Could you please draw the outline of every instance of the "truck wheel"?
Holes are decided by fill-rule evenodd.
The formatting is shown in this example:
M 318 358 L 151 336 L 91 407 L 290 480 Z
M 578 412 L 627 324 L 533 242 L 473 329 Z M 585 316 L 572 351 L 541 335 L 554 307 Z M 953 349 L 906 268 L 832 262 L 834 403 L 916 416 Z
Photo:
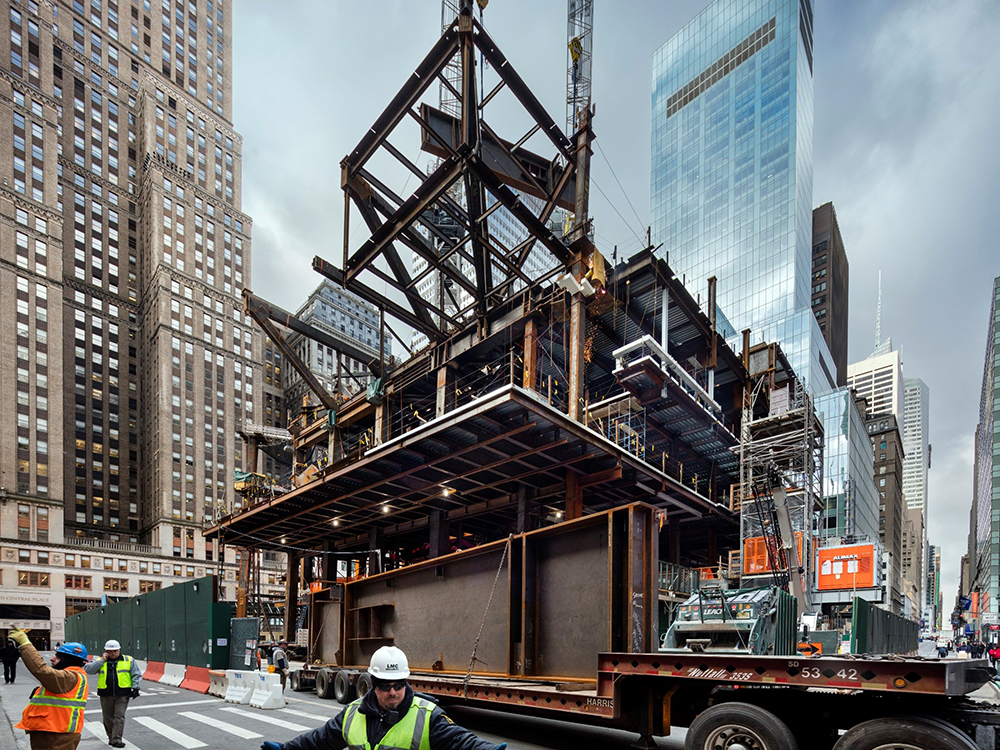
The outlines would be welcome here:
M 343 704 L 349 703 L 353 699 L 354 686 L 352 685 L 349 672 L 345 670 L 339 670 L 334 677 L 333 690 L 334 699 Z
M 368 673 L 362 671 L 358 676 L 356 684 L 357 697 L 364 697 L 372 687 L 371 677 Z
M 334 697 L 334 692 L 333 688 L 334 676 L 332 672 L 327 669 L 322 669 L 318 671 L 316 678 L 316 691 L 319 698 L 324 699 L 330 699 Z
M 943 721 L 916 717 L 891 717 L 864 722 L 855 726 L 840 738 L 832 750 L 976 750 L 976 746 L 967 735 Z
M 751 704 L 736 702 L 728 702 L 710 707 L 698 715 L 689 728 L 684 745 L 685 750 L 717 750 L 721 748 L 744 748 L 748 750 L 799 750 L 798 744 L 788 727 L 772 713 Z
M 299 676 L 299 672 L 300 671 L 296 670 L 291 672 L 288 678 L 289 686 L 293 692 L 297 692 L 301 691 Z

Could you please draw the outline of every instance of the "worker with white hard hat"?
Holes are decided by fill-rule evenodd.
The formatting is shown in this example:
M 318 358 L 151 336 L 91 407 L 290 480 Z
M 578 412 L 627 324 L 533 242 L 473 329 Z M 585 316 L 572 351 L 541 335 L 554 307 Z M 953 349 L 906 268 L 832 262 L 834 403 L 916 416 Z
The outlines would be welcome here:
M 126 747 L 123 738 L 126 711 L 130 699 L 138 697 L 142 677 L 140 669 L 134 657 L 121 654 L 121 645 L 117 640 L 111 639 L 105 643 L 103 656 L 94 659 L 83 668 L 90 674 L 98 674 L 98 694 L 100 698 L 104 725 L 110 746 L 118 748 Z
M 367 672 L 370 676 L 372 689 L 348 705 L 335 717 L 322 726 L 285 743 L 263 742 L 261 750 L 342 750 L 349 747 L 370 750 L 377 747 L 414 748 L 421 750 L 505 750 L 506 744 L 497 745 L 485 741 L 453 722 L 435 702 L 425 696 L 415 694 L 407 681 L 410 675 L 407 657 L 402 650 L 394 646 L 384 646 L 373 652 Z

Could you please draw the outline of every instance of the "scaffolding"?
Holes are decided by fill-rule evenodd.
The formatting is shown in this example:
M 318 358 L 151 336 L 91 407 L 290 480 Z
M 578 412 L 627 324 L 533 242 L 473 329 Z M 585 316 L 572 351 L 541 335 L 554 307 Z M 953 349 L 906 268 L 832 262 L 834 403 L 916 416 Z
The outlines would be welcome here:
M 814 520 L 822 509 L 823 425 L 816 415 L 812 398 L 790 368 L 779 346 L 775 344 L 761 344 L 745 352 L 750 380 L 744 398 L 739 450 L 740 456 L 740 483 L 738 492 L 733 493 L 734 509 L 740 512 L 741 548 L 738 554 L 741 586 L 761 585 L 766 579 L 778 585 L 787 585 L 789 573 L 787 562 L 782 552 L 772 491 L 779 481 L 786 489 L 787 503 L 807 599 L 814 568 Z

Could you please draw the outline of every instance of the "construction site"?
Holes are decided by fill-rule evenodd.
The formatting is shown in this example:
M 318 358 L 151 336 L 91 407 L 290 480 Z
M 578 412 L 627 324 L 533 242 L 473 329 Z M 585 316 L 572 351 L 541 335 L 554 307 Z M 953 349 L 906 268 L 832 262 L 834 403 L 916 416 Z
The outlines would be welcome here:
M 287 572 L 281 627 L 306 650 L 306 665 L 290 674 L 292 688 L 346 701 L 372 687 L 364 666 L 380 646 L 395 644 L 407 650 L 413 687 L 436 699 L 630 729 L 647 748 L 674 723 L 691 727 L 685 747 L 708 748 L 727 721 L 739 738 L 756 736 L 734 708 L 751 702 L 781 729 L 830 748 L 839 737 L 863 737 L 866 719 L 913 712 L 912 695 L 950 727 L 927 730 L 953 739 L 984 718 L 950 713 L 957 699 L 989 679 L 981 665 L 841 659 L 839 653 L 914 654 L 917 626 L 854 596 L 848 637 L 815 599 L 824 534 L 824 420 L 779 344 L 734 331 L 717 303 L 718 280 L 688 281 L 673 274 L 666 249 L 651 244 L 626 258 L 596 244 L 589 207 L 591 159 L 599 121 L 589 96 L 592 3 L 571 3 L 566 129 L 549 114 L 475 16 L 471 3 L 445 3 L 440 38 L 341 164 L 344 220 L 343 257 L 313 259 L 314 272 L 377 308 L 382 341 L 399 342 L 375 356 L 245 290 L 244 308 L 309 388 L 307 403 L 288 431 L 244 427 L 248 464 L 236 480 L 244 502 L 204 534 L 241 552 L 238 615 L 254 611 L 254 562 L 261 553 L 286 556 Z M 291 337 L 306 337 L 367 368 L 364 388 L 331 390 L 309 367 Z M 293 458 L 292 486 L 278 487 L 258 467 L 263 449 L 287 443 Z M 513 108 L 531 123 L 523 131 L 503 134 L 491 125 L 496 109 Z M 408 158 L 402 143 L 415 143 L 434 160 L 424 171 Z M 485 65 L 498 80 L 487 92 L 478 71 Z M 351 226 L 361 224 L 364 241 L 352 242 Z M 759 687 L 731 697 L 734 683 Z M 759 747 L 793 747 L 767 738 Z
M 342 165 L 345 222 L 362 220 L 371 236 L 357 248 L 345 244 L 342 264 L 315 257 L 313 270 L 379 307 L 384 340 L 409 328 L 426 338 L 426 346 L 405 358 L 375 358 L 245 291 L 245 308 L 309 386 L 316 404 L 286 432 L 243 429 L 251 464 L 237 482 L 245 505 L 206 533 L 225 545 L 288 555 L 288 613 L 295 611 L 298 589 L 337 578 L 337 568 L 351 576 L 387 570 L 639 501 L 658 507 L 664 613 L 698 587 L 696 581 L 739 579 L 743 570 L 753 580 L 789 581 L 771 496 L 772 481 L 787 482 L 800 566 L 808 571 L 811 514 L 818 509 L 823 429 L 777 344 L 751 346 L 748 330 L 738 351 L 730 347 L 715 300 L 715 279 L 692 295 L 653 246 L 622 260 L 594 246 L 588 204 L 594 114 L 588 96 L 569 100 L 577 128 L 567 137 L 481 27 L 462 28 L 459 16 Z M 346 397 L 328 392 L 287 341 L 292 333 L 305 335 L 347 357 L 368 363 L 372 384 Z M 291 491 L 276 493 L 255 467 L 265 443 L 290 439 L 298 472 Z M 488 106 L 502 93 L 533 120 L 529 131 L 502 137 L 488 124 Z M 372 172 L 372 162 L 389 155 L 422 183 L 405 199 Z M 406 126 L 417 127 L 422 148 L 437 158 L 437 167 L 424 175 L 392 144 Z M 491 226 L 497 211 L 517 222 L 525 239 L 508 248 Z M 473 64 L 480 54 L 502 79 L 491 92 L 479 92 Z M 438 85 L 451 95 L 445 111 L 420 100 Z M 526 275 L 532 257 L 544 253 L 550 268 L 537 278 Z M 416 288 L 431 278 L 438 299 L 426 300 Z M 326 458 L 321 468 L 307 460 L 318 447 Z M 527 142 L 549 147 L 543 154 L 526 149 Z M 245 554 L 245 583 L 254 556 Z
M 637 502 L 657 508 L 659 624 L 664 633 L 684 599 L 704 587 L 735 589 L 775 586 L 794 595 L 800 615 L 819 611 L 812 603 L 823 498 L 823 423 L 809 394 L 776 341 L 752 344 L 752 331 L 735 332 L 716 302 L 717 279 L 708 277 L 700 290 L 672 273 L 665 248 L 649 246 L 625 259 L 595 245 L 589 186 L 596 116 L 590 100 L 592 3 L 570 3 L 566 128 L 550 116 L 468 7 L 445 0 L 440 39 L 340 166 L 345 218 L 342 258 L 313 258 L 315 273 L 378 309 L 380 340 L 404 345 L 380 347 L 378 356 L 245 290 L 244 307 L 307 388 L 306 407 L 287 429 L 243 425 L 247 469 L 236 476 L 240 505 L 205 534 L 242 552 L 237 610 L 280 621 L 289 640 L 308 628 L 298 605 L 330 582 L 387 571 Z M 365 377 L 333 390 L 311 370 L 296 342 L 304 337 L 366 367 Z M 288 558 L 285 602 L 262 601 L 253 584 L 261 552 Z M 269 446 L 292 454 L 292 477 L 284 486 L 262 472 L 260 457 Z M 502 135 L 489 124 L 494 112 L 507 115 L 512 108 L 531 123 L 525 130 Z M 418 143 L 433 165 L 424 171 L 404 155 L 400 143 Z M 481 90 L 476 70 L 486 65 L 500 79 L 490 91 Z M 349 238 L 359 222 L 367 239 L 352 245 Z

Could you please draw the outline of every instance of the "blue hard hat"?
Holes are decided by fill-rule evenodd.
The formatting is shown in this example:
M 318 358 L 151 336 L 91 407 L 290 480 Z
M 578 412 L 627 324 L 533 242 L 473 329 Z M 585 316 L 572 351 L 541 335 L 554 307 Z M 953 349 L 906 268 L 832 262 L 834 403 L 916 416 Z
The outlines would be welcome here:
M 56 649 L 56 653 L 60 653 L 65 654 L 83 659 L 87 659 L 87 650 L 83 643 L 76 642 L 68 642 L 63 644 Z

